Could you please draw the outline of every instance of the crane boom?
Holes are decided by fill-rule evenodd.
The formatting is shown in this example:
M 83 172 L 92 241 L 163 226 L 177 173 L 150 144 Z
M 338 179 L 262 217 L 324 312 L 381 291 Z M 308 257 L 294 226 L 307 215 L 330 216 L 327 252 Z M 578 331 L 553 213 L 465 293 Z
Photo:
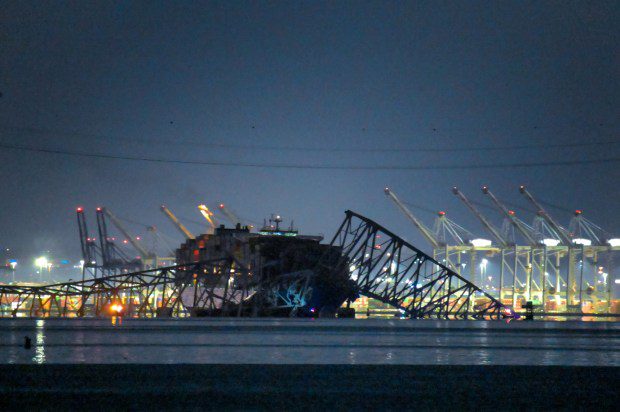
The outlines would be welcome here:
M 217 223 L 216 222 L 213 212 L 211 212 L 205 204 L 199 204 L 198 208 L 200 212 L 207 221 L 212 229 L 215 229 Z
M 498 240 L 500 244 L 504 247 L 508 246 L 508 243 L 502 236 L 499 232 L 486 218 L 465 196 L 457 187 L 453 187 L 452 191 L 470 210 L 480 221 L 487 230 Z
M 143 259 L 147 259 L 151 257 L 150 253 L 136 241 L 136 238 L 131 235 L 117 217 L 113 214 L 109 208 L 105 207 L 103 209 L 104 213 L 108 216 L 114 225 L 123 235 L 139 253 Z
M 231 212 L 229 208 L 224 205 L 226 204 L 220 203 L 219 208 L 226 216 L 230 221 L 232 225 L 234 225 L 238 223 L 241 224 L 240 220 L 235 214 Z
M 405 215 L 416 227 L 420 231 L 427 241 L 431 244 L 434 249 L 440 247 L 440 243 L 435 236 L 432 231 L 427 228 L 418 218 L 414 216 L 412 212 L 400 201 L 393 191 L 386 187 L 384 190 L 385 193 Z
M 545 210 L 533 197 L 522 184 L 519 189 L 522 194 L 538 209 L 538 211 L 543 218 L 556 233 L 564 244 L 569 246 L 571 245 L 571 241 L 568 237 L 565 232 L 554 220 Z
M 161 209 L 164 214 L 170 219 L 178 230 L 188 239 L 195 239 L 195 237 L 177 218 L 165 205 L 161 205 Z
M 487 195 L 491 198 L 493 202 L 499 209 L 509 220 L 514 227 L 518 230 L 531 245 L 536 245 L 536 241 L 528 231 L 524 228 L 519 220 L 515 217 L 514 213 L 507 209 L 494 195 L 488 188 L 487 186 L 482 186 L 482 192 Z

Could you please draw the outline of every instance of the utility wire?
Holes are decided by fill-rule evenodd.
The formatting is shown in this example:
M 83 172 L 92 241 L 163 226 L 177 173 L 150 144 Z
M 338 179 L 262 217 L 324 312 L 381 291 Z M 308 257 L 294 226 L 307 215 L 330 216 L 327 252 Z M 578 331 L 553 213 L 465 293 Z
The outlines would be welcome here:
M 288 146 L 278 145 L 245 145 L 211 142 L 203 140 L 163 139 L 150 139 L 138 138 L 130 139 L 112 136 L 72 132 L 62 132 L 31 128 L 7 128 L 16 131 L 37 134 L 115 140 L 126 143 L 168 144 L 183 145 L 198 145 L 213 148 L 273 151 L 331 152 L 386 153 L 422 153 L 463 152 L 489 152 L 534 149 L 544 150 L 548 149 L 597 147 L 611 145 L 620 145 L 620 140 L 585 141 L 569 143 L 555 143 L 507 145 L 453 147 L 447 147 L 392 148 L 326 147 Z
M 486 169 L 503 169 L 560 166 L 572 166 L 579 165 L 616 163 L 620 162 L 620 157 L 615 157 L 585 160 L 544 161 L 540 162 L 508 163 L 471 164 L 443 165 L 422 165 L 406 166 L 390 165 L 368 166 L 310 165 L 271 163 L 238 162 L 222 161 L 201 161 L 120 155 L 114 155 L 99 153 L 91 153 L 54 149 L 39 148 L 5 143 L 0 143 L 0 148 L 41 153 L 67 155 L 92 158 L 150 162 L 159 163 L 216 166 L 225 166 L 255 168 L 290 169 L 340 170 L 463 170 Z

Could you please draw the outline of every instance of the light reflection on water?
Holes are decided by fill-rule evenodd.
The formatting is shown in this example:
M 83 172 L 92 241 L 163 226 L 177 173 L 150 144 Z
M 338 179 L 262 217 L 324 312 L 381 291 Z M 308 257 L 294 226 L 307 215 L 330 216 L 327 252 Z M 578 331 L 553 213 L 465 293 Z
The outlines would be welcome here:
M 403 364 L 437 364 L 598 365 L 620 366 L 620 323 L 540 322 L 503 322 L 358 320 L 228 319 L 143 320 L 115 318 L 111 319 L 0 319 L 0 363 L 228 363 Z M 32 350 L 23 349 L 23 335 L 34 337 Z
M 36 338 L 35 355 L 32 360 L 34 363 L 41 364 L 45 363 L 46 359 L 45 354 L 45 329 L 44 331 L 45 324 L 45 320 L 40 319 L 35 321 L 36 323 Z

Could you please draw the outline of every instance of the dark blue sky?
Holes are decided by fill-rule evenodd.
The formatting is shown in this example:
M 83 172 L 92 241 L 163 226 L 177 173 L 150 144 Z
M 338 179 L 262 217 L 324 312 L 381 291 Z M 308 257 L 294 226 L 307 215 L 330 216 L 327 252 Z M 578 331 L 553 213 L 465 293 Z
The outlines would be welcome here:
M 0 37 L 0 143 L 87 153 L 238 163 L 359 166 L 439 166 L 555 162 L 620 157 L 620 144 L 491 151 L 369 151 L 360 149 L 429 149 L 532 145 L 619 141 L 620 7 L 617 2 L 232 2 L 75 2 L 10 2 L 2 5 Z M 0 148 L 0 170 L 3 185 L 0 218 L 0 246 L 11 248 L 25 263 L 48 248 L 56 256 L 79 258 L 79 246 L 74 213 L 76 204 L 86 207 L 93 226 L 95 205 L 106 205 L 123 217 L 158 226 L 162 232 L 180 239 L 158 209 L 163 202 L 179 215 L 200 221 L 196 204 L 226 202 L 240 215 L 259 222 L 274 211 L 293 219 L 303 232 L 333 235 L 348 208 L 373 218 L 427 250 L 427 245 L 382 193 L 387 184 L 405 200 L 435 210 L 444 209 L 457 221 L 482 236 L 483 230 L 449 190 L 456 184 L 472 199 L 485 201 L 478 188 L 486 183 L 503 199 L 525 205 L 516 188 L 525 183 L 538 198 L 569 209 L 583 208 L 589 219 L 620 235 L 619 202 L 620 162 L 544 167 L 447 170 L 329 170 L 162 164 L 48 154 Z M 550 209 L 566 226 L 571 213 Z M 434 215 L 420 209 L 417 213 L 431 225 Z M 129 225 L 133 231 L 145 233 L 141 226 Z M 492 220 L 499 225 L 499 215 L 491 213 Z M 273 147 L 318 150 L 277 150 Z

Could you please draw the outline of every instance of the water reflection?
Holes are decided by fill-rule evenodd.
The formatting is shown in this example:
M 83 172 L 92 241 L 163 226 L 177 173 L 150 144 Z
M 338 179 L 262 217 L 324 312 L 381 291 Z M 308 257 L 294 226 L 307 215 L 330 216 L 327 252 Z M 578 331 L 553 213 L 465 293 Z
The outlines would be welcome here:
M 298 321 L 200 319 L 182 320 L 139 320 L 129 319 L 104 319 L 86 319 L 6 320 L 0 323 L 0 363 L 257 363 L 414 364 L 460 364 L 607 365 L 620 366 L 620 324 L 566 322 L 553 324 L 514 322 L 509 323 L 499 322 L 490 324 L 443 321 L 374 322 L 370 321 Z M 32 350 L 23 349 L 23 337 L 26 332 L 32 339 Z
M 45 363 L 46 359 L 45 350 L 45 336 L 44 331 L 45 321 L 41 319 L 36 321 L 36 338 L 35 355 L 32 360 L 37 364 L 41 364 Z

